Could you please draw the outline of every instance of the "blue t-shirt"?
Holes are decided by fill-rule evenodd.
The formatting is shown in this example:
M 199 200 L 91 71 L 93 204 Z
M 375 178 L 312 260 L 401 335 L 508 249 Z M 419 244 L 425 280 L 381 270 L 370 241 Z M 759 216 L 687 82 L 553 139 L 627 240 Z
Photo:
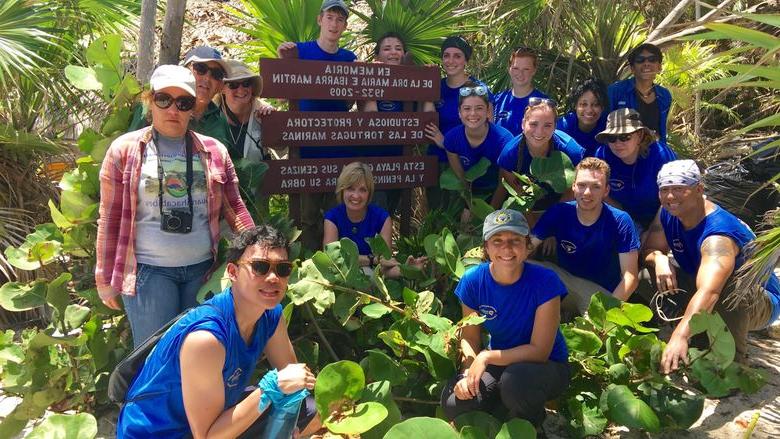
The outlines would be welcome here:
M 585 157 L 593 157 L 600 144 L 596 141 L 595 136 L 606 128 L 607 113 L 603 112 L 595 127 L 590 132 L 583 132 L 579 127 L 577 116 L 574 112 L 570 112 L 558 119 L 557 124 L 557 129 L 570 135 L 581 146 L 585 149 Z
M 680 220 L 669 213 L 665 209 L 661 209 L 660 220 L 667 242 L 673 253 L 676 261 L 685 272 L 692 276 L 696 276 L 701 262 L 701 246 L 705 239 L 714 235 L 721 235 L 732 239 L 739 248 L 740 252 L 736 259 L 734 269 L 735 273 L 745 261 L 744 247 L 755 239 L 755 235 L 748 226 L 731 213 L 715 204 L 715 210 L 704 217 L 700 223 L 690 230 L 686 230 Z M 764 286 L 768 292 L 773 309 L 771 317 L 767 324 L 774 322 L 780 315 L 780 280 L 772 273 Z
M 353 52 L 340 47 L 336 53 L 330 53 L 325 51 L 318 45 L 317 41 L 297 42 L 296 44 L 298 51 L 299 59 L 304 60 L 330 61 L 343 62 L 352 62 L 356 60 L 356 56 Z M 359 154 L 356 148 L 346 147 L 300 147 L 300 157 L 305 158 L 349 157 L 353 157 Z M 303 99 L 299 100 L 299 111 L 325 111 L 344 112 L 349 111 L 348 102 L 344 100 L 324 100 Z
M 576 200 L 557 204 L 547 209 L 532 230 L 532 234 L 542 240 L 552 236 L 556 238 L 558 249 L 558 264 L 573 275 L 589 280 L 607 289 L 604 293 L 610 294 L 621 281 L 619 254 L 638 250 L 640 246 L 639 238 L 633 222 L 628 214 L 603 202 L 602 213 L 594 224 L 588 226 L 582 225 L 577 216 Z
M 525 141 L 523 133 L 507 143 L 499 157 L 498 163 L 500 167 L 510 172 L 516 172 L 528 175 L 532 158 L 527 147 L 523 145 L 524 160 L 520 170 L 517 169 L 518 155 L 519 146 Z M 552 137 L 552 146 L 551 150 L 560 151 L 567 155 L 575 167 L 584 157 L 585 150 L 571 137 L 567 134 L 556 129 Z
M 496 282 L 490 272 L 489 263 L 483 263 L 469 269 L 461 279 L 456 288 L 455 294 L 463 304 L 476 311 L 487 319 L 482 324 L 490 335 L 490 349 L 508 349 L 530 343 L 535 320 L 535 314 L 538 307 L 559 296 L 563 299 L 567 294 L 565 287 L 557 275 L 551 270 L 541 266 L 525 263 L 521 277 L 512 285 L 501 285 Z M 562 333 L 558 328 L 549 360 L 560 362 L 567 362 L 568 353 Z
M 125 404 L 120 411 L 117 426 L 117 437 L 183 437 L 191 433 L 183 402 L 180 369 L 180 350 L 187 335 L 195 331 L 207 331 L 214 335 L 225 348 L 225 365 L 222 372 L 225 389 L 224 410 L 238 403 L 269 338 L 274 334 L 282 314 L 281 305 L 265 311 L 256 324 L 251 344 L 247 345 L 242 338 L 237 325 L 232 291 L 230 287 L 206 302 L 214 306 L 202 305 L 193 309 L 170 328 L 160 340 L 146 359 L 142 368 L 128 390 Z
M 441 133 L 445 135 L 453 128 L 461 124 L 459 113 L 459 92 L 462 87 L 452 88 L 448 85 L 446 77 L 441 79 L 440 86 L 440 100 L 435 103 L 436 110 L 439 115 L 439 128 Z M 437 155 L 440 162 L 447 162 L 446 152 L 435 144 L 431 144 L 428 149 L 428 155 Z M 493 96 L 486 84 L 472 77 L 468 79 L 478 85 L 482 85 L 488 88 L 488 97 L 490 102 L 493 102 Z
M 491 161 L 491 166 L 484 175 L 473 182 L 473 187 L 479 189 L 495 189 L 498 181 L 498 169 L 497 164 L 498 158 L 505 145 L 512 140 L 513 136 L 510 132 L 492 123 L 488 123 L 488 133 L 484 141 L 475 147 L 470 146 L 466 134 L 463 124 L 454 128 L 445 135 L 444 142 L 445 149 L 449 152 L 459 155 L 460 161 L 464 171 L 469 169 L 484 157 Z
M 608 146 L 601 146 L 596 152 L 596 157 L 607 162 L 610 167 L 610 197 L 621 204 L 623 210 L 627 212 L 641 227 L 646 229 L 655 216 L 660 206 L 660 202 L 658 197 L 657 174 L 665 163 L 676 160 L 676 155 L 669 147 L 654 141 L 649 147 L 646 158 L 639 156 L 636 162 L 632 165 L 628 165 L 612 153 Z
M 520 98 L 514 96 L 511 88 L 496 94 L 494 102 L 494 120 L 495 124 L 508 130 L 514 136 L 521 134 L 524 115 L 529 99 L 533 97 L 544 98 L 549 97 L 535 88 L 530 94 L 524 97 Z
M 365 239 L 372 238 L 380 233 L 385 222 L 389 216 L 388 212 L 376 205 L 372 204 L 368 204 L 366 214 L 363 220 L 357 223 L 352 222 L 347 215 L 345 203 L 341 203 L 325 213 L 324 219 L 330 221 L 337 227 L 339 239 L 344 238 L 348 238 L 357 244 L 360 255 L 367 255 L 371 254 L 371 249 Z

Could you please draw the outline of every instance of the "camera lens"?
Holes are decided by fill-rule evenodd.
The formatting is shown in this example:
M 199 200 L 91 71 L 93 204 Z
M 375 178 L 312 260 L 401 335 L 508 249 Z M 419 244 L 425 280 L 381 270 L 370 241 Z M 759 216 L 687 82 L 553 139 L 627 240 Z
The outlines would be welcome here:
M 166 228 L 171 231 L 177 231 L 181 226 L 181 221 L 178 217 L 174 216 L 168 216 L 167 219 L 166 224 Z

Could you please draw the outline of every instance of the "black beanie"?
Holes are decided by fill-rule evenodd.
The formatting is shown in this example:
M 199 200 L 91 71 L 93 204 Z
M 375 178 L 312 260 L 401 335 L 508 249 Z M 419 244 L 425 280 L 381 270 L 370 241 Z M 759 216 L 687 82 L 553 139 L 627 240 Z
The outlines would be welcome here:
M 446 38 L 442 44 L 441 49 L 441 55 L 443 58 L 444 51 L 448 48 L 456 48 L 462 51 L 467 61 L 469 61 L 471 57 L 473 50 L 471 46 L 465 39 L 460 36 L 451 36 Z

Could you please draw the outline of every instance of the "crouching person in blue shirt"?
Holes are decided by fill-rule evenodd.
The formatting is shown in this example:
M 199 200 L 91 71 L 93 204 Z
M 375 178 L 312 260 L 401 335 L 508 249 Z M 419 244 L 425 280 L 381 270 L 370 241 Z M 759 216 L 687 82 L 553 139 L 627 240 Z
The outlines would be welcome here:
M 780 314 L 780 280 L 772 273 L 768 273 L 768 279 L 761 284 L 749 284 L 736 278 L 734 274 L 746 260 L 745 248 L 756 238 L 753 232 L 737 217 L 705 198 L 699 169 L 693 160 L 677 160 L 665 164 L 658 173 L 657 180 L 662 208 L 652 225 L 647 239 L 646 262 L 653 273 L 651 277 L 658 292 L 673 294 L 672 299 L 684 310 L 661 356 L 661 368 L 664 373 L 671 373 L 689 362 L 688 349 L 691 330 L 689 324 L 693 315 L 699 312 L 717 312 L 724 320 L 735 341 L 735 360 L 742 362 L 746 360 L 748 331 L 762 329 L 776 320 Z M 667 254 L 671 251 L 673 259 Z
M 565 287 L 554 272 L 541 266 L 526 263 L 530 248 L 529 225 L 521 213 L 507 209 L 495 211 L 486 217 L 483 227 L 484 250 L 489 261 L 470 269 L 461 279 L 455 292 L 461 303 L 463 316 L 480 315 L 486 319 L 481 325 L 464 327 L 461 334 L 460 351 L 462 362 L 461 373 L 451 379 L 442 391 L 441 402 L 445 414 L 450 420 L 467 411 L 478 410 L 491 412 L 502 404 L 510 417 L 519 417 L 528 420 L 539 428 L 545 416 L 544 403 L 561 395 L 568 386 L 570 378 L 567 347 L 559 327 L 561 298 L 566 295 Z M 490 335 L 489 347 L 482 349 L 480 331 L 483 326 Z
M 262 427 L 271 408 L 259 409 L 264 390 L 256 389 L 243 398 L 245 389 L 261 355 L 265 354 L 271 366 L 277 369 L 262 380 L 261 388 L 268 389 L 268 378 L 276 377 L 276 387 L 266 395 L 292 394 L 302 389 L 314 389 L 315 377 L 304 364 L 298 364 L 287 332 L 280 302 L 284 297 L 292 267 L 288 259 L 289 241 L 279 232 L 266 224 L 241 232 L 230 244 L 227 254 L 227 272 L 233 285 L 184 316 L 168 330 L 151 352 L 129 389 L 117 423 L 117 438 L 176 437 L 236 437 L 249 430 Z M 312 400 L 307 400 L 301 409 L 298 424 L 302 434 L 309 434 L 319 428 Z
M 625 212 L 605 203 L 609 190 L 610 166 L 602 160 L 591 157 L 585 159 L 576 166 L 575 180 L 572 186 L 575 200 L 554 205 L 544 213 L 533 229 L 531 239 L 535 248 L 548 238 L 555 237 L 557 246 L 557 264 L 533 261 L 554 270 L 566 286 L 569 295 L 562 305 L 564 319 L 568 320 L 576 313 L 582 315 L 587 309 L 592 295 L 599 291 L 610 294 L 626 302 L 638 285 L 638 253 L 640 246 L 639 237 L 631 217 Z

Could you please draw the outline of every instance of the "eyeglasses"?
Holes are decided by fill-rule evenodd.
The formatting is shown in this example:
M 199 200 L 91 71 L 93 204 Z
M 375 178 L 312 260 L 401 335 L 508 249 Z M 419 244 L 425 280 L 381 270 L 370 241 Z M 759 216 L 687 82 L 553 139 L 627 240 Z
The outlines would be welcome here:
M 153 101 L 156 106 L 161 109 L 166 109 L 175 103 L 177 109 L 182 112 L 186 112 L 192 110 L 195 105 L 196 101 L 195 97 L 189 96 L 181 96 L 174 98 L 168 93 L 159 92 L 153 95 Z
M 201 62 L 196 62 L 192 64 L 192 70 L 199 75 L 205 75 L 208 71 L 212 78 L 218 81 L 222 81 L 225 76 L 224 70 L 220 67 L 209 67 L 208 64 Z
M 246 79 L 242 81 L 227 82 L 227 87 L 228 85 L 229 89 L 234 90 L 238 89 L 239 87 L 250 88 L 253 86 L 254 81 L 251 79 Z
M 484 96 L 488 94 L 488 90 L 486 86 L 482 85 L 471 87 L 462 87 L 458 90 L 461 97 L 465 97 L 474 95 L 479 96 Z
M 609 143 L 614 143 L 618 141 L 625 142 L 631 139 L 633 133 L 628 133 L 630 134 L 610 135 L 606 135 L 604 136 L 605 140 Z
M 557 103 L 553 100 L 548 98 L 532 97 L 528 99 L 528 107 L 531 107 L 539 105 L 547 105 L 554 109 L 557 108 Z
M 658 56 L 656 55 L 651 55 L 645 56 L 639 55 L 634 59 L 634 64 L 641 64 L 647 61 L 651 63 L 658 63 L 660 60 Z
M 288 261 L 278 261 L 274 262 L 263 259 L 253 259 L 255 260 L 243 261 L 238 261 L 237 265 L 249 265 L 252 271 L 255 276 L 265 276 L 270 272 L 274 272 L 278 276 L 282 278 L 286 278 L 290 276 L 294 265 Z

